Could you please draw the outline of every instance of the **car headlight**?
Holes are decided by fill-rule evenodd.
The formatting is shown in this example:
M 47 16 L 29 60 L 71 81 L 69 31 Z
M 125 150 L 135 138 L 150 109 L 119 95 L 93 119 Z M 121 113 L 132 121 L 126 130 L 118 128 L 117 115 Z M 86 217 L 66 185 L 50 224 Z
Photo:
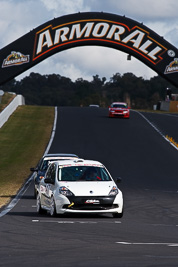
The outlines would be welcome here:
M 115 186 L 113 186 L 109 194 L 110 196 L 114 196 L 118 194 L 119 192 L 118 188 Z
M 128 113 L 128 111 L 123 111 L 124 114 Z
M 63 186 L 59 188 L 59 193 L 67 197 L 70 196 L 74 196 L 74 195 L 69 189 L 64 186 Z

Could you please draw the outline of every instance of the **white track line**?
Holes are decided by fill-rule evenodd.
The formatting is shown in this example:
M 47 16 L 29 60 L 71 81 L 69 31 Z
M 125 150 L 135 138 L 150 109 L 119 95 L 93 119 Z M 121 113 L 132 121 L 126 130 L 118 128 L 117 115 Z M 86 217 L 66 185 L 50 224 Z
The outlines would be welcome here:
M 117 244 L 124 245 L 160 245 L 172 247 L 178 247 L 178 243 L 159 243 L 153 242 L 149 243 L 143 242 L 135 242 L 137 243 L 133 242 L 116 242 Z
M 135 111 L 135 110 L 133 111 L 137 113 L 144 118 L 156 131 L 169 143 L 177 150 L 178 150 L 178 147 L 174 145 L 171 141 L 167 139 L 159 129 L 149 120 L 141 113 L 139 111 Z

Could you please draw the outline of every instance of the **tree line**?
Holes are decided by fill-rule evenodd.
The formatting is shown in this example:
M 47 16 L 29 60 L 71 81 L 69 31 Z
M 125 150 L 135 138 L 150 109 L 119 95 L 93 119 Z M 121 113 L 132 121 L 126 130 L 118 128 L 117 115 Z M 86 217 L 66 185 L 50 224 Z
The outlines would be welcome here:
M 88 106 L 91 104 L 96 104 L 102 107 L 108 107 L 113 101 L 123 101 L 128 103 L 132 108 L 141 109 L 152 109 L 154 105 L 158 104 L 160 101 L 165 100 L 166 94 L 166 88 L 171 88 L 173 93 L 178 93 L 178 89 L 160 76 L 156 76 L 147 80 L 143 79 L 142 77 L 138 77 L 131 73 L 126 73 L 122 75 L 119 73 L 114 74 L 108 81 L 105 77 L 100 78 L 99 75 L 94 75 L 91 82 L 80 78 L 73 82 L 70 78 L 65 77 L 58 74 L 41 75 L 41 74 L 32 72 L 31 74 L 18 81 L 14 79 L 1 86 L 1 90 L 14 92 L 17 94 L 22 94 L 25 98 L 25 103 L 28 105 L 62 106 Z

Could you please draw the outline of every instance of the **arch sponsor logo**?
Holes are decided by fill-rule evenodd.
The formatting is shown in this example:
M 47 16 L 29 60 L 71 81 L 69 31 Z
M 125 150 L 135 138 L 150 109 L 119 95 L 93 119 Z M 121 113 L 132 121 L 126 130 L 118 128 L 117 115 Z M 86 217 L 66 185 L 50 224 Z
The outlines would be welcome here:
M 178 58 L 174 58 L 174 60 L 170 62 L 170 64 L 166 66 L 166 68 L 164 74 L 168 74 L 176 72 L 178 72 Z
M 101 45 L 106 45 L 106 43 L 120 46 L 124 50 L 128 49 L 133 51 L 142 56 L 149 61 L 154 64 L 158 63 L 163 59 L 162 56 L 168 49 L 163 46 L 158 41 L 151 37 L 149 32 L 141 28 L 142 27 L 135 26 L 130 29 L 127 25 L 122 23 L 105 20 L 96 19 L 90 20 L 84 20 L 66 23 L 67 24 L 59 25 L 54 27 L 50 25 L 41 30 L 36 33 L 33 56 L 33 61 L 39 58 L 54 49 L 67 45 L 72 46 L 75 42 L 75 46 L 78 42 L 81 45 L 87 44 L 84 42 L 95 44 L 96 41 L 98 46 L 101 41 Z
M 7 58 L 3 60 L 2 68 L 13 66 L 20 65 L 26 63 L 28 63 L 30 58 L 30 56 L 28 55 L 23 55 L 22 53 L 13 51 L 12 50 L 11 54 L 10 54 L 6 57 Z

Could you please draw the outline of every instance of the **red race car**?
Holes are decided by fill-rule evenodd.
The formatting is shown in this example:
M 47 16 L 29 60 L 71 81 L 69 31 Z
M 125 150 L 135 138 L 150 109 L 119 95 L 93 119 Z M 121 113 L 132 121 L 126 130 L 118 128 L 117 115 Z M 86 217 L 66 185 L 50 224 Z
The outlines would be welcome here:
M 130 116 L 130 109 L 126 103 L 122 102 L 113 102 L 109 107 L 109 117 L 116 117 L 129 118 Z

